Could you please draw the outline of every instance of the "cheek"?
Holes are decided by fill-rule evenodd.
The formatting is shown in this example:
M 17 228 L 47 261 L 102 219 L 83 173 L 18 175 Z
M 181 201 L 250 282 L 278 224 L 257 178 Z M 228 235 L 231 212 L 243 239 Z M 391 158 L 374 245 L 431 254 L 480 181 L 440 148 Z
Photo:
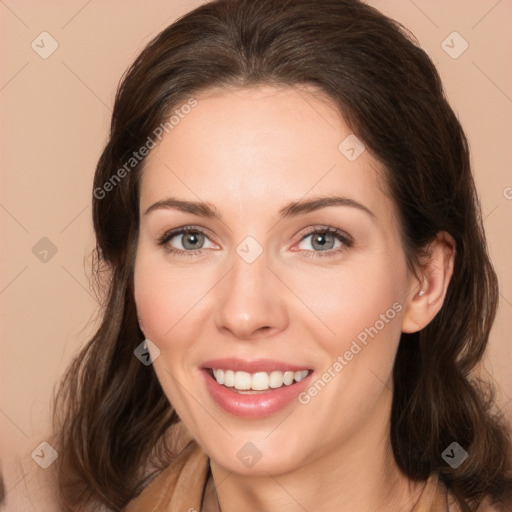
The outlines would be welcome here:
M 164 364 L 164 359 L 174 367 L 173 372 L 199 357 L 196 353 L 198 340 L 203 339 L 208 320 L 213 318 L 215 301 L 212 301 L 215 285 L 219 280 L 219 269 L 212 265 L 205 264 L 198 266 L 188 262 L 170 261 L 165 251 L 160 252 L 142 243 L 138 250 L 134 272 L 134 297 L 138 315 L 144 326 L 144 336 L 156 344 L 167 358 L 160 358 L 155 362 L 155 369 Z
M 301 317 L 303 322 L 305 318 L 313 330 L 313 324 L 327 334 L 324 338 L 331 346 L 330 352 L 341 348 L 368 328 L 376 325 L 379 331 L 387 330 L 389 324 L 400 325 L 399 314 L 402 307 L 399 302 L 403 285 L 403 272 L 398 264 L 392 265 L 385 259 L 377 259 L 336 268 L 329 272 L 324 269 L 312 269 L 306 274 L 290 276 L 294 281 L 293 288 L 297 295 L 310 310 L 312 314 Z
M 322 354 L 318 387 L 322 389 L 324 382 L 327 389 L 315 406 L 321 408 L 322 403 L 335 402 L 343 406 L 340 410 L 352 411 L 354 424 L 370 413 L 390 379 L 401 330 L 402 290 L 405 273 L 397 258 L 393 264 L 386 258 L 376 258 L 338 269 L 332 273 L 314 272 L 300 280 L 295 280 L 297 294 L 310 307 L 314 314 L 301 315 L 298 321 L 308 332 L 309 339 L 314 340 L 317 352 Z M 305 400 L 314 400 L 317 392 L 316 385 L 309 395 L 309 389 Z M 345 422 L 342 417 L 334 423 L 339 424 Z
M 194 315 L 194 305 L 204 296 L 208 289 L 208 284 L 205 279 L 197 280 L 197 272 L 192 272 L 165 264 L 165 260 L 161 257 L 144 253 L 144 250 L 140 250 L 137 257 L 134 275 L 134 295 L 139 317 L 144 325 L 144 331 L 147 338 L 161 341 L 172 336 L 174 327 L 179 323 L 189 323 Z

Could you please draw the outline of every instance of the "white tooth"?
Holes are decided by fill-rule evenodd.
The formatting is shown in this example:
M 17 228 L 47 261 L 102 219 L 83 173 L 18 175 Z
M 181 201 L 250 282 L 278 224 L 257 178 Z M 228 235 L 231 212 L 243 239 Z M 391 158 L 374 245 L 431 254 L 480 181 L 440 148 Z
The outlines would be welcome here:
M 296 371 L 294 375 L 294 378 L 296 382 L 300 382 L 301 380 L 307 376 L 308 372 L 309 371 L 306 370 L 302 371 Z
M 251 374 L 246 372 L 241 371 L 240 371 L 235 372 L 234 388 L 240 390 L 247 390 L 251 389 Z
M 217 369 L 219 370 L 214 370 L 214 375 L 216 379 L 219 384 L 224 384 L 224 371 L 221 369 Z
M 273 388 L 278 388 L 282 386 L 283 384 L 283 372 L 279 371 L 272 371 L 269 376 L 269 387 L 275 389 Z
M 269 375 L 265 372 L 259 372 L 252 375 L 252 383 L 251 388 L 254 390 L 264 390 L 268 389 L 269 385 Z
M 279 371 L 272 371 L 270 374 L 266 372 L 259 372 L 252 374 L 247 372 L 228 370 L 214 369 L 213 374 L 218 383 L 227 387 L 234 387 L 240 391 L 264 391 L 270 388 L 275 389 L 287 384 L 287 386 L 302 380 L 309 374 L 309 370 L 298 371 L 294 372 L 290 371 L 283 372 Z
M 286 385 L 290 385 L 292 384 L 294 379 L 294 375 L 295 375 L 293 371 L 287 371 L 284 373 L 283 380 L 284 384 Z
M 224 373 L 224 385 L 227 387 L 234 387 L 235 383 L 235 372 L 231 370 L 226 370 Z

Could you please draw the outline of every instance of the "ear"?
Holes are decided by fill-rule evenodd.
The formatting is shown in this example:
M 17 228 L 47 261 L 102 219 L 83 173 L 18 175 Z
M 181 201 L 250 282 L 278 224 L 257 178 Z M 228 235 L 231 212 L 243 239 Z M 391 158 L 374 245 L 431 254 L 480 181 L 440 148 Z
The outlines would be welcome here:
M 421 278 L 412 277 L 405 309 L 402 319 L 402 332 L 409 333 L 417 332 L 426 326 L 435 316 L 442 307 L 453 271 L 456 252 L 456 244 L 452 236 L 443 230 L 437 234 L 435 239 L 427 246 L 427 254 L 420 263 Z

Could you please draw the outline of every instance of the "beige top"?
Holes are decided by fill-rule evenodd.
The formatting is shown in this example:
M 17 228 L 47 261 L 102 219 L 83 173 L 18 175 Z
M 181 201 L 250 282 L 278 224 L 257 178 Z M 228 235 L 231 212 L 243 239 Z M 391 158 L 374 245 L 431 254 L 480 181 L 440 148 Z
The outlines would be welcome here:
M 139 496 L 132 500 L 125 509 L 126 512 L 201 512 L 204 494 L 212 488 L 210 476 L 209 458 L 197 443 L 193 439 L 186 446 L 173 460 L 171 464 L 148 484 Z M 448 506 L 448 494 L 444 485 L 439 482 L 437 475 L 432 475 L 428 480 L 412 512 L 449 512 L 454 509 Z

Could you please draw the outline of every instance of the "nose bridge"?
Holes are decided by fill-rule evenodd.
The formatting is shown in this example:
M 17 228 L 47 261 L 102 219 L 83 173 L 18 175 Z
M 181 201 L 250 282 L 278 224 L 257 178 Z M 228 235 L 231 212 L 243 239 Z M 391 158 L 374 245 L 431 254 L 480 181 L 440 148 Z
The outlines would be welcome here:
M 268 253 L 251 237 L 247 237 L 236 249 L 231 258 L 231 270 L 217 290 L 215 319 L 219 329 L 227 329 L 240 338 L 249 338 L 261 330 L 280 330 L 286 325 L 286 315 L 284 305 L 276 288 L 277 284 L 271 271 L 267 267 L 270 263 Z

